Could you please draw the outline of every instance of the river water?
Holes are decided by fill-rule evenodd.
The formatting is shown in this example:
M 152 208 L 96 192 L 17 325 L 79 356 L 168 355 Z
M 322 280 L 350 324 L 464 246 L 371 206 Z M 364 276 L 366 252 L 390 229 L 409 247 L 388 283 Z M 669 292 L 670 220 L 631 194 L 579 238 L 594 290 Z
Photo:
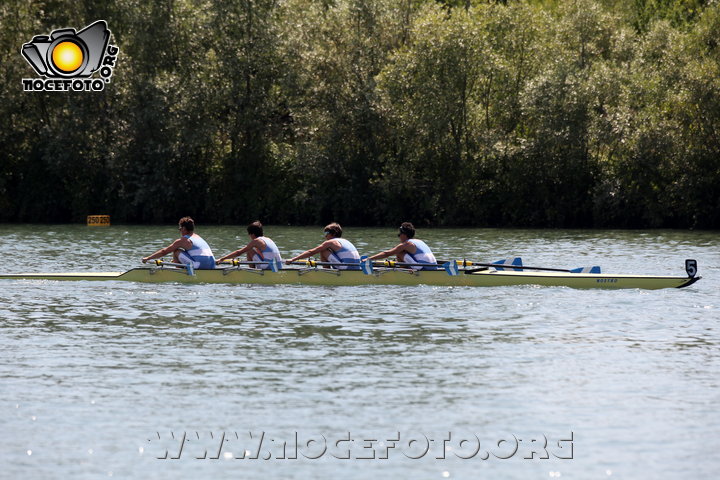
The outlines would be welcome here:
M 491 261 L 519 254 L 526 264 L 559 267 L 601 265 L 604 272 L 684 275 L 684 259 L 697 258 L 702 280 L 686 289 L 601 291 L 542 287 L 348 287 L 201 285 L 0 280 L 0 477 L 31 479 L 66 478 L 359 478 L 717 478 L 720 466 L 720 237 L 714 232 L 449 229 L 419 231 L 440 259 L 463 258 Z M 169 243 L 177 233 L 176 227 L 4 225 L 4 272 L 122 271 L 137 265 L 140 258 Z M 265 227 L 287 257 L 322 241 L 322 228 Z M 347 228 L 345 235 L 366 255 L 391 247 L 397 240 L 394 229 Z M 219 256 L 246 243 L 243 227 L 197 227 Z

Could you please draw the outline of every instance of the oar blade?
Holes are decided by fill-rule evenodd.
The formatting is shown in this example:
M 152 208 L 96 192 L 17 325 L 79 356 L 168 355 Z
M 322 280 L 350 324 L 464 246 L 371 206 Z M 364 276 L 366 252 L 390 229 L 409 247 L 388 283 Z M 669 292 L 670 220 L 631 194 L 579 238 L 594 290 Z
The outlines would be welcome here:
M 459 271 L 457 262 L 455 261 L 450 261 L 446 262 L 442 265 L 446 272 L 449 276 L 455 276 L 459 275 Z
M 571 273 L 583 273 L 600 274 L 601 272 L 601 267 L 599 266 L 594 266 L 590 267 L 581 267 L 573 269 L 570 270 Z
M 369 260 L 369 256 L 363 256 L 362 258 L 361 256 L 361 261 L 360 265 L 362 272 L 366 275 L 371 275 L 373 272 L 373 262 Z
M 513 257 L 515 258 L 500 260 L 492 263 L 495 267 L 494 268 L 499 271 L 504 271 L 505 267 L 511 267 L 513 266 L 522 267 L 522 257 Z M 522 271 L 522 268 L 515 268 L 512 270 L 518 271 Z

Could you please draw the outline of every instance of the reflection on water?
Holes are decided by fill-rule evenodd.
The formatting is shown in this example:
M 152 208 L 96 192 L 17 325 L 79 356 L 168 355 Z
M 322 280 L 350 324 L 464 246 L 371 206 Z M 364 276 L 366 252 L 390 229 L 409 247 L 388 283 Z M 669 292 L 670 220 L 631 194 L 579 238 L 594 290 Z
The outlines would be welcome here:
M 76 282 L 1 281 L 0 364 L 4 437 L 0 442 L 0 458 L 8 478 L 95 477 L 166 478 L 171 475 L 214 477 L 265 476 L 294 478 L 329 477 L 477 478 L 478 473 L 497 478 L 548 477 L 549 473 L 578 478 L 617 476 L 632 478 L 709 477 L 720 468 L 715 452 L 720 445 L 718 324 L 720 255 L 717 234 L 697 232 L 483 230 L 449 229 L 419 231 L 440 258 L 494 260 L 518 254 L 529 264 L 562 267 L 600 264 L 604 270 L 625 273 L 682 274 L 684 258 L 697 258 L 703 280 L 686 290 L 638 291 L 580 291 L 562 288 L 340 287 L 145 284 Z M 458 457 L 410 459 L 403 455 L 381 461 L 309 460 L 156 460 L 150 436 L 173 431 L 264 432 L 269 436 L 352 433 L 369 438 L 422 433 L 440 439 L 449 432 L 477 434 L 488 445 L 495 439 L 544 435 L 556 440 L 574 432 L 575 459 L 538 460 Z M 2 271 L 123 271 L 174 238 L 173 227 L 5 226 L 7 256 Z M 287 257 L 322 241 L 319 228 L 267 227 Z M 396 242 L 394 229 L 348 229 L 345 234 L 367 254 L 386 249 Z M 199 227 L 199 231 L 221 255 L 245 242 L 243 227 Z

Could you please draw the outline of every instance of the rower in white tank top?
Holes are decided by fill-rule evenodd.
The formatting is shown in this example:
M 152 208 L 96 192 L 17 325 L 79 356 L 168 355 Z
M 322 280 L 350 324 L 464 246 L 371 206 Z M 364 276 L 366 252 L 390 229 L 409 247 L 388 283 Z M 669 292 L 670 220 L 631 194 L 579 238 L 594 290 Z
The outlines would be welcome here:
M 424 241 L 416 239 L 408 239 L 407 242 L 416 246 L 415 253 L 411 253 L 408 251 L 404 251 L 404 257 L 400 262 L 411 264 L 428 265 L 432 265 L 432 267 L 427 266 L 425 267 L 410 267 L 419 270 L 437 270 L 437 261 L 433 253 Z
M 414 239 L 415 233 L 415 227 L 409 222 L 405 222 L 400 226 L 398 236 L 401 243 L 389 250 L 381 252 L 370 257 L 369 260 L 373 260 L 385 258 L 395 255 L 399 263 L 417 264 L 417 267 L 413 266 L 409 267 L 418 270 L 437 270 L 437 262 L 433 253 L 426 243 L 422 240 Z
M 334 268 L 342 270 L 360 270 L 360 256 L 356 247 L 348 240 L 341 238 L 334 238 L 335 242 L 340 244 L 341 248 L 340 249 L 329 252 L 328 257 L 328 261 L 336 263 L 355 264 L 357 265 L 339 266 L 334 266 Z
M 253 247 L 253 251 L 252 260 L 260 262 L 269 262 L 275 260 L 280 264 L 282 263 L 282 258 L 278 248 L 273 240 L 268 237 L 260 236 L 255 239 L 264 244 L 266 248 Z M 259 268 L 264 269 L 268 269 L 270 268 L 269 264 L 258 264 Z
M 321 262 L 330 263 L 335 265 L 325 265 L 326 268 L 333 268 L 341 270 L 360 270 L 360 256 L 355 246 L 350 242 L 342 238 L 342 227 L 337 223 L 331 223 L 324 228 L 323 233 L 326 240 L 316 247 L 305 251 L 288 260 L 287 263 L 290 263 L 319 254 Z M 349 264 L 347 266 L 337 264 Z
M 187 264 L 191 263 L 194 269 L 214 269 L 215 267 L 216 261 L 212 251 L 206 241 L 198 235 L 193 233 L 193 234 L 183 236 L 190 241 L 192 245 L 190 249 L 180 252 L 178 256 L 179 263 Z
M 249 243 L 245 246 L 224 256 L 217 260 L 217 264 L 223 261 L 246 253 L 248 262 L 259 262 L 251 265 L 252 267 L 267 270 L 271 266 L 267 262 L 273 261 L 282 262 L 281 255 L 277 246 L 273 240 L 268 237 L 264 236 L 264 232 L 263 227 L 260 221 L 256 221 L 247 226 L 248 235 L 250 239 Z
M 172 253 L 174 263 L 192 264 L 193 268 L 198 269 L 214 269 L 215 265 L 215 259 L 211 250 L 207 242 L 201 237 L 193 232 L 195 227 L 194 220 L 190 217 L 182 217 L 178 223 L 178 229 L 181 237 L 166 247 L 161 249 L 150 255 L 142 258 L 142 262 L 146 263 L 150 260 L 156 259 Z

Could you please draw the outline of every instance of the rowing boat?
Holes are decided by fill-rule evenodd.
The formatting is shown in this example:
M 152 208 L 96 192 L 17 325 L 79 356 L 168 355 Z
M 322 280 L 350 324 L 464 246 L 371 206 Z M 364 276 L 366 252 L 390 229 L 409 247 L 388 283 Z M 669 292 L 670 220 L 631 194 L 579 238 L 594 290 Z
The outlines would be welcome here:
M 28 280 L 93 281 L 107 281 L 201 283 L 224 283 L 239 284 L 351 286 L 366 285 L 418 285 L 441 286 L 506 286 L 525 285 L 558 286 L 585 289 L 645 289 L 682 288 L 693 284 L 702 277 L 696 276 L 697 263 L 690 259 L 686 263 L 687 276 L 666 276 L 590 273 L 573 273 L 569 271 L 536 271 L 496 268 L 467 268 L 452 276 L 442 270 L 432 271 L 419 271 L 406 268 L 376 268 L 369 274 L 359 271 L 327 269 L 317 266 L 306 268 L 286 268 L 276 272 L 251 268 L 245 265 L 209 270 L 193 270 L 162 264 L 156 266 L 136 268 L 123 272 L 81 273 L 29 273 L 0 275 L 0 279 Z

